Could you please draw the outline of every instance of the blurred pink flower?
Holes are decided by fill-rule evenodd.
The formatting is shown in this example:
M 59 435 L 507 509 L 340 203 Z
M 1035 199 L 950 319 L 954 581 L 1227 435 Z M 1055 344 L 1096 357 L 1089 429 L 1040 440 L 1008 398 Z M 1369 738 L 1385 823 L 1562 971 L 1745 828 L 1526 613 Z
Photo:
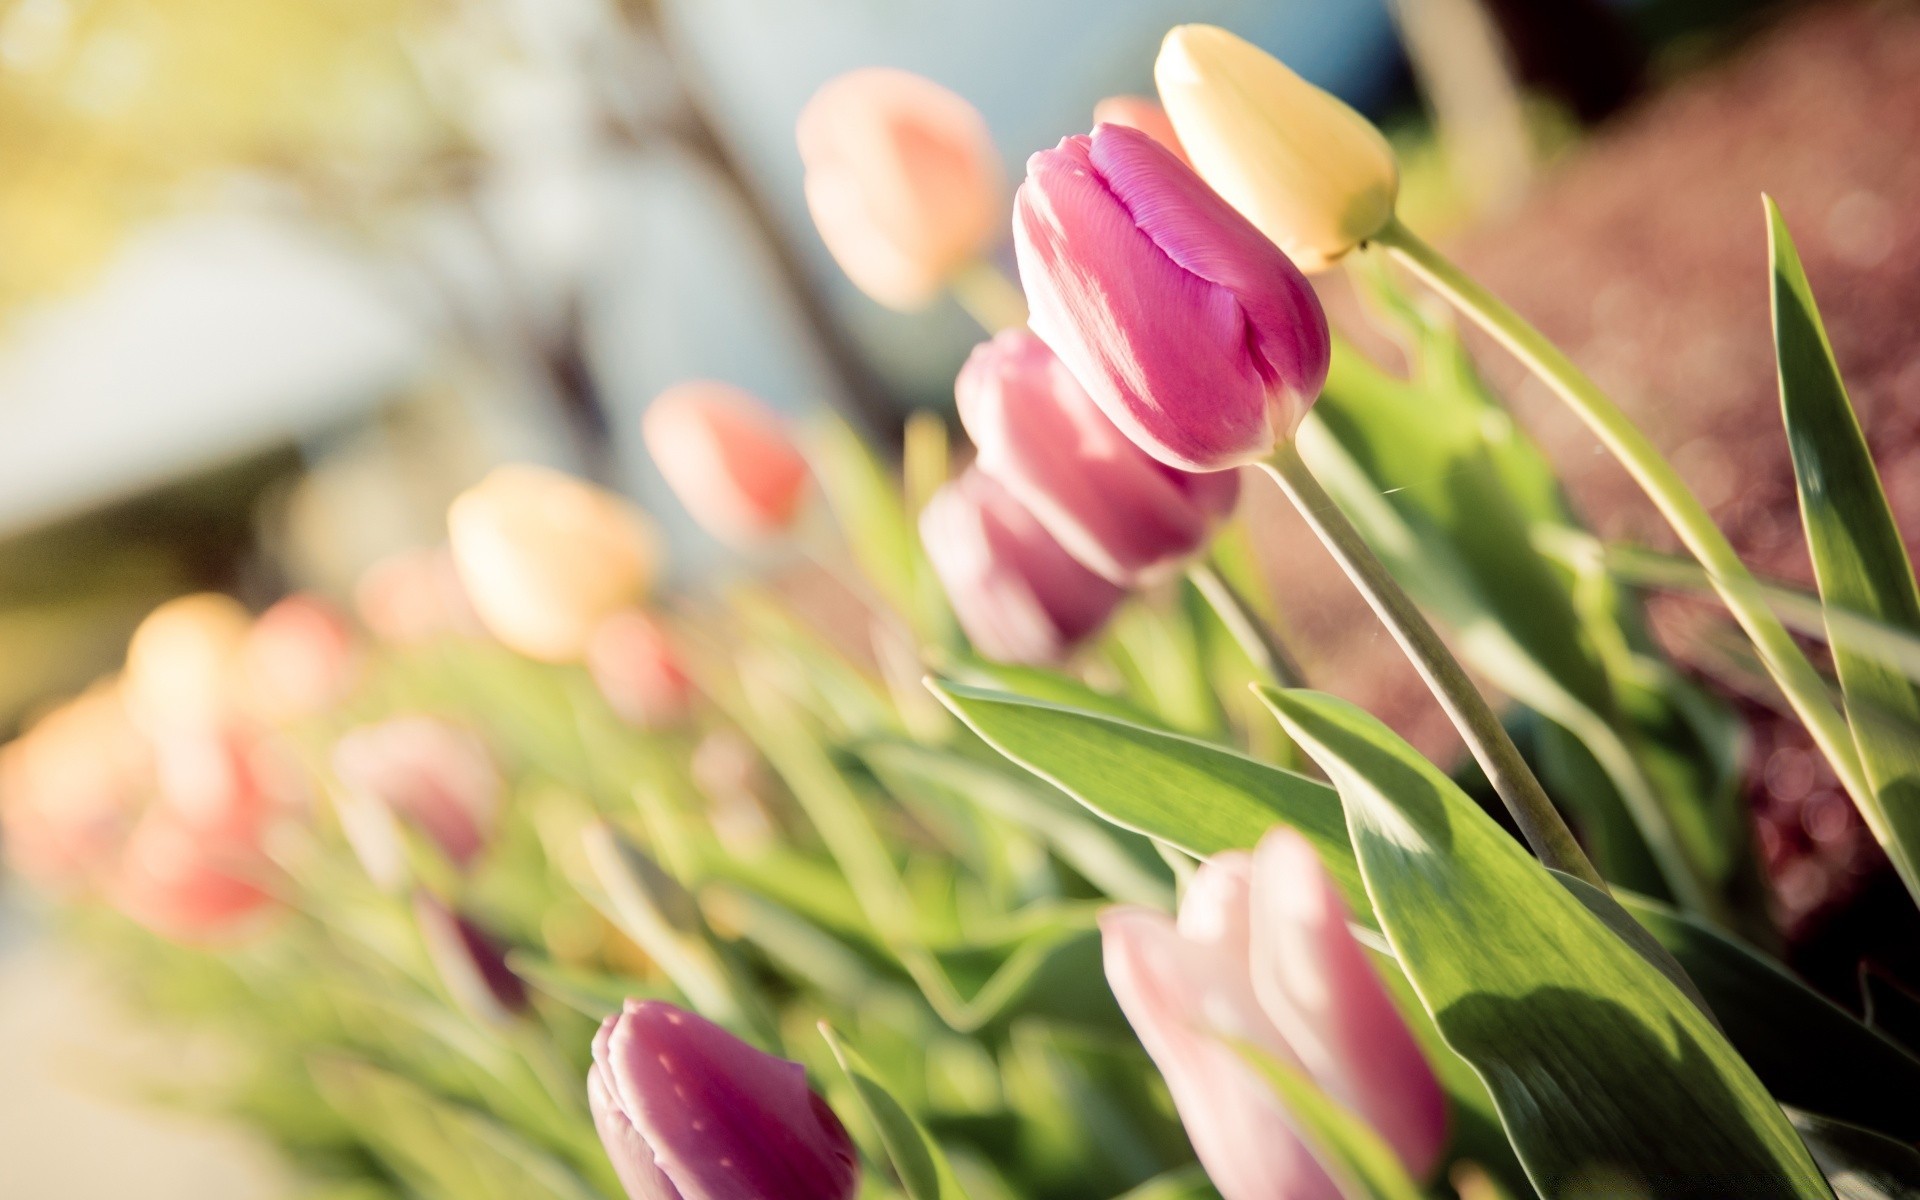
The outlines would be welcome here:
M 0 824 L 9 863 L 22 875 L 45 887 L 81 887 L 108 869 L 155 785 L 152 746 L 131 722 L 116 681 L 107 680 L 51 711 L 0 751 Z
M 354 587 L 354 605 L 363 623 L 378 639 L 393 645 L 415 645 L 445 636 L 477 636 L 484 632 L 458 575 L 449 548 L 443 545 L 402 550 L 377 561 L 362 574 Z
M 811 479 L 809 468 L 777 414 L 750 393 L 726 384 L 706 380 L 680 384 L 659 395 L 643 414 L 643 434 L 650 455 L 684 507 L 712 535 L 733 546 L 751 545 L 788 532 L 798 516 Z
M 668 633 L 658 622 L 640 610 L 626 610 L 609 616 L 595 631 L 586 649 L 586 664 L 605 700 L 623 720 L 643 730 L 676 725 L 686 717 L 692 700 L 692 688 Z
M 588 1101 L 607 1152 L 631 1200 L 852 1200 L 860 1175 L 855 1147 L 834 1112 L 809 1088 L 802 1065 L 764 1053 L 703 1018 L 663 1002 L 627 1000 L 621 1012 L 607 1018 L 593 1041 L 593 1064 L 588 1073 Z
M 410 715 L 359 728 L 341 737 L 333 751 L 333 769 L 343 784 L 377 800 L 432 841 L 456 867 L 470 868 L 490 842 L 504 785 L 485 742 L 472 733 L 437 718 Z
M 1175 156 L 1143 132 L 1113 124 L 1033 155 L 1016 200 L 1014 231 L 1020 273 L 1031 308 L 1031 327 L 1064 361 L 1110 419 L 1144 450 L 1166 464 L 1194 471 L 1214 471 L 1259 460 L 1292 435 L 1324 383 L 1330 352 L 1329 328 L 1315 294 L 1291 261 Z
M 963 629 L 981 654 L 996 660 L 1027 664 L 1055 663 L 1104 624 L 1125 595 L 1119 587 L 1093 573 L 1073 558 L 1005 487 L 977 468 L 971 468 L 935 492 L 919 517 L 922 542 Z
M 527 1010 L 530 998 L 525 984 L 511 969 L 500 946 L 477 925 L 429 892 L 417 891 L 412 898 L 415 921 L 429 958 L 448 993 L 464 1012 L 480 1023 L 500 1026 Z
M 963 98 L 923 77 L 895 69 L 867 68 L 845 73 L 822 86 L 804 108 L 797 122 L 797 142 L 805 170 L 805 197 L 821 237 L 850 279 L 876 301 L 895 309 L 914 310 L 932 301 L 955 271 L 988 249 L 1004 229 L 1003 174 L 984 119 Z
M 1185 559 L 1202 550 L 1218 524 L 1230 515 L 1240 495 L 1237 472 L 1191 473 L 1167 466 L 1136 447 L 1104 414 L 1045 343 L 1025 328 L 1006 331 L 975 349 L 956 380 L 959 418 L 976 447 L 978 467 L 1002 483 L 1069 553 L 1100 576 L 1123 586 L 1152 582 L 1178 570 Z
M 114 904 L 135 921 L 163 936 L 186 943 L 226 941 L 257 925 L 258 919 L 279 906 L 265 885 L 270 866 L 259 844 L 260 829 L 235 826 L 204 827 L 173 807 L 155 806 L 142 818 L 126 845 L 108 892 Z
M 329 602 L 315 595 L 300 593 L 283 598 L 256 618 L 241 647 L 240 665 L 250 708 L 269 721 L 283 721 L 323 714 L 345 698 L 357 682 L 360 665 L 359 647 L 345 615 Z
M 1118 95 L 1098 101 L 1093 111 L 1093 125 L 1108 124 L 1128 127 L 1142 131 L 1186 163 L 1187 157 L 1172 123 L 1165 110 L 1156 100 L 1134 95 Z
M 1347 925 L 1348 913 L 1309 844 L 1295 831 L 1276 828 L 1254 851 L 1217 855 L 1198 871 L 1183 901 L 1177 922 L 1149 908 L 1117 908 L 1101 917 L 1107 974 L 1117 1000 L 1165 1078 L 1197 1154 L 1225 1200 L 1337 1199 L 1340 1192 L 1299 1139 L 1283 1105 L 1230 1041 L 1244 1041 L 1306 1072 L 1323 1091 L 1373 1126 L 1418 1179 L 1432 1172 L 1446 1143 L 1445 1097 L 1424 1055 Z

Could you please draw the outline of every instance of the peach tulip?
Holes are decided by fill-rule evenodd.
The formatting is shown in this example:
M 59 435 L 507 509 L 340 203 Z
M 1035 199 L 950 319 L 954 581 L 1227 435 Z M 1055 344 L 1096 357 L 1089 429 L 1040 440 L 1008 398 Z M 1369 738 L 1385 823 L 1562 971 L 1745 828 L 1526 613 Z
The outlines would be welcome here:
M 126 705 L 136 724 L 151 735 L 174 729 L 208 730 L 228 723 L 239 699 L 239 666 L 242 649 L 252 622 L 246 610 L 234 599 L 218 593 L 199 593 L 172 599 L 153 610 L 138 626 L 129 642 L 122 679 Z
M 250 629 L 241 648 L 240 666 L 250 707 L 268 721 L 283 721 L 324 713 L 345 698 L 355 684 L 359 668 L 359 649 L 345 615 L 323 598 L 303 593 L 286 597 L 263 612 Z
M 799 514 L 811 478 L 808 466 L 777 414 L 750 393 L 722 382 L 698 381 L 680 384 L 659 395 L 644 413 L 642 429 L 647 447 L 659 470 L 689 513 L 711 534 L 732 546 L 746 546 L 773 538 L 789 530 Z

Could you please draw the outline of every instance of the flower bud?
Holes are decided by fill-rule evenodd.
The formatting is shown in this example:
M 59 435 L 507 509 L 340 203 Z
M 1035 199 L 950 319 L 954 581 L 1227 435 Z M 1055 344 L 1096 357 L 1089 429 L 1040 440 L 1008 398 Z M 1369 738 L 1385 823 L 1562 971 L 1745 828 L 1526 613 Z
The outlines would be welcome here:
M 742 389 L 715 382 L 690 382 L 673 387 L 656 398 L 644 413 L 642 429 L 647 447 L 659 470 L 686 509 L 709 533 L 731 546 L 747 546 L 789 531 L 798 516 L 810 482 L 810 470 L 777 415 L 758 399 Z
M 413 896 L 413 910 L 417 927 L 433 967 L 455 1003 L 478 1023 L 503 1027 L 530 1006 L 526 984 L 511 970 L 500 947 L 484 931 L 431 894 L 421 890 Z
M 1003 185 L 999 160 L 984 120 L 965 99 L 921 76 L 895 69 L 863 68 L 832 79 L 810 99 L 797 121 L 798 148 L 805 167 L 804 196 L 824 243 L 852 281 L 877 302 L 896 309 L 913 311 L 928 304 L 957 270 L 989 249 L 1002 227 Z
M 1331 349 L 1326 319 L 1311 288 L 1289 259 L 1168 151 L 1139 130 L 1105 125 L 1033 156 L 1016 200 L 1015 237 L 1020 273 L 1032 309 L 1031 328 L 1058 354 L 1111 420 L 1147 453 L 1169 465 L 1192 471 L 1215 471 L 1262 459 L 1293 432 L 1323 385 Z
M 151 745 L 129 719 L 118 685 L 106 680 L 48 713 L 0 752 L 0 824 L 8 861 L 21 874 L 44 886 L 73 887 L 85 884 L 107 870 L 153 787 L 154 767 Z
M 763 1197 L 772 1200 L 850 1200 L 858 1188 L 859 1170 L 855 1148 L 836 1115 L 808 1086 L 802 1065 L 761 1052 L 705 1019 L 664 1002 L 629 1000 L 620 1013 L 606 1019 L 595 1038 L 588 1087 L 589 1104 L 610 1159 L 631 1200 L 731 1200 L 736 1197 Z
M 242 682 L 250 708 L 268 721 L 285 721 L 322 714 L 343 700 L 355 685 L 360 665 L 358 648 L 345 616 L 325 600 L 307 593 L 283 598 L 260 615 L 247 634 L 239 652 Z
M 1169 32 L 1156 62 L 1155 77 L 1160 97 L 1194 168 L 1214 189 L 1307 272 L 1320 271 L 1382 230 L 1393 218 L 1398 185 L 1397 163 L 1389 143 L 1370 122 L 1332 95 L 1308 83 L 1268 53 L 1224 30 L 1210 25 L 1182 25 Z
M 503 783 L 485 743 L 474 734 L 429 716 L 397 717 L 347 732 L 335 745 L 332 758 L 335 773 L 344 785 L 381 803 L 435 844 L 451 863 L 464 870 L 472 865 L 489 843 L 497 817 Z
M 461 581 L 449 548 L 443 545 L 402 550 L 384 557 L 367 569 L 356 582 L 353 598 L 355 609 L 369 630 L 382 641 L 401 646 L 421 644 L 443 636 L 479 636 L 484 630 Z
M 693 692 L 676 650 L 666 631 L 646 613 L 631 609 L 615 613 L 598 626 L 586 649 L 586 664 L 601 694 L 621 719 L 640 729 L 658 729 L 678 724 L 686 718 Z
M 1045 343 L 1026 329 L 1007 330 L 975 349 L 955 381 L 959 418 L 976 447 L 978 467 L 1001 483 L 1075 559 L 1104 578 L 1122 586 L 1153 582 L 1179 569 L 1182 561 L 1199 551 L 1238 501 L 1240 480 L 1234 471 L 1198 474 L 1169 467 L 1140 450 L 1104 414 Z
M 1109 124 L 1133 128 L 1145 133 L 1186 163 L 1188 157 L 1164 108 L 1156 100 L 1132 95 L 1119 95 L 1100 100 L 1093 110 L 1094 125 Z
M 460 577 L 484 626 L 505 645 L 529 657 L 550 662 L 574 661 L 581 655 L 594 627 L 607 615 L 642 600 L 655 578 L 660 554 L 658 537 L 651 519 L 624 498 L 558 471 L 527 463 L 502 466 L 455 499 L 448 513 L 450 544 Z
M 264 886 L 269 866 L 258 842 L 259 829 L 206 828 L 172 807 L 157 805 L 147 812 L 127 842 L 108 893 L 116 907 L 143 926 L 173 940 L 194 944 L 227 940 L 239 934 L 278 905 Z
M 996 660 L 1034 665 L 1056 662 L 1107 621 L 1125 593 L 1078 563 L 1002 485 L 980 470 L 972 468 L 936 491 L 920 514 L 922 542 L 961 625 L 979 653 Z
M 1294 1135 L 1285 1108 L 1232 1043 L 1245 1042 L 1307 1074 L 1321 1090 L 1374 1127 L 1416 1178 L 1432 1172 L 1446 1141 L 1444 1096 L 1430 1066 L 1347 924 L 1347 911 L 1309 844 L 1294 830 L 1270 831 L 1254 853 L 1221 853 L 1200 868 L 1183 898 L 1177 922 L 1146 908 L 1115 908 L 1101 917 L 1107 976 L 1118 1002 L 1165 1078 L 1197 1154 L 1225 1200 L 1258 1200 L 1271 1196 L 1336 1198 L 1341 1194 Z
M 122 680 L 125 703 L 136 724 L 151 735 L 178 729 L 209 730 L 228 722 L 238 698 L 238 664 L 251 619 L 239 602 L 219 593 L 200 593 L 172 599 L 153 610 L 137 627 L 129 642 Z

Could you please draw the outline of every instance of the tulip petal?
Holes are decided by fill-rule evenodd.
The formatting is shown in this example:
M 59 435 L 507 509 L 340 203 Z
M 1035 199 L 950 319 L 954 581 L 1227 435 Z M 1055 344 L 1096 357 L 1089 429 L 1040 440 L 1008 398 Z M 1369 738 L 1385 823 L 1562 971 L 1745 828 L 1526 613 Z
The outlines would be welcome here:
M 682 1200 L 681 1194 L 659 1168 L 651 1148 L 623 1113 L 612 1096 L 598 1064 L 589 1068 L 587 1083 L 590 1110 L 610 1161 L 630 1200 Z M 600 1036 L 606 1037 L 615 1019 L 610 1017 Z
M 1411 1173 L 1423 1177 L 1433 1169 L 1445 1144 L 1447 1122 L 1444 1095 L 1425 1056 L 1348 925 L 1349 914 L 1310 844 L 1295 831 L 1279 828 L 1265 836 L 1254 853 L 1251 882 L 1253 923 L 1252 982 L 1262 1008 L 1324 1092 L 1369 1122 L 1397 1152 Z

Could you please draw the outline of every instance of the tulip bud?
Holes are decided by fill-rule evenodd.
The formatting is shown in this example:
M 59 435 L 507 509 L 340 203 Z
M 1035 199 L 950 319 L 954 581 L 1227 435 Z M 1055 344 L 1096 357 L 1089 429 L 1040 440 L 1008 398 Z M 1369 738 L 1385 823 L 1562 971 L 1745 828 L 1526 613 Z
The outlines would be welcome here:
M 593 1042 L 593 1065 L 588 1074 L 588 1101 L 610 1159 L 631 1200 L 730 1200 L 738 1196 L 786 1200 L 851 1200 L 859 1183 L 856 1151 L 836 1115 L 808 1086 L 803 1066 L 762 1052 L 701 1017 L 662 1002 L 629 1000 L 620 1013 L 605 1020 Z
M 1216 471 L 1261 459 L 1292 434 L 1324 383 L 1331 348 L 1326 320 L 1310 286 L 1289 259 L 1168 151 L 1138 130 L 1106 124 L 1033 156 L 1016 200 L 1015 237 L 1019 268 L 1032 310 L 1031 327 L 1063 360 L 1111 420 L 1147 453 L 1169 465 L 1193 471 Z
M 1307 272 L 1318 272 L 1381 231 L 1393 218 L 1398 185 L 1397 163 L 1389 143 L 1371 123 L 1332 95 L 1308 83 L 1268 53 L 1222 29 L 1206 25 L 1182 25 L 1169 32 L 1156 62 L 1155 77 L 1161 99 L 1194 168 L 1214 189 Z
M 1166 466 L 1141 450 L 1108 419 L 1054 353 L 1028 329 L 1008 330 L 976 348 L 956 380 L 956 399 L 960 419 L 977 449 L 976 465 L 1001 483 L 1075 559 L 1107 580 L 1125 586 L 1153 582 L 1179 569 L 1181 562 L 1203 548 L 1216 526 L 1230 514 L 1240 495 L 1235 471 L 1197 474 Z
M 1444 1096 L 1422 1052 L 1347 925 L 1347 912 L 1311 848 L 1298 833 L 1281 827 L 1267 834 L 1254 853 L 1221 853 L 1200 868 L 1183 899 L 1177 922 L 1146 908 L 1115 908 L 1101 917 L 1107 975 L 1118 1002 L 1165 1078 L 1197 1154 L 1225 1200 L 1341 1195 L 1296 1138 L 1283 1106 L 1232 1043 L 1244 1042 L 1306 1073 L 1322 1091 L 1370 1124 L 1397 1153 L 1410 1173 L 1422 1178 L 1433 1169 L 1446 1140 Z
M 152 611 L 136 629 L 129 643 L 122 680 L 126 706 L 136 723 L 149 734 L 176 729 L 206 730 L 219 727 L 231 718 L 237 698 L 237 664 L 252 618 L 233 598 L 217 593 L 199 593 L 170 600 Z
M 262 885 L 268 864 L 257 843 L 258 831 L 207 830 L 171 808 L 157 805 L 146 814 L 130 837 L 109 890 L 113 903 L 132 919 L 160 935 L 188 944 L 231 939 L 276 906 L 273 898 Z
M 624 498 L 558 471 L 527 463 L 502 466 L 455 499 L 448 513 L 450 543 L 459 575 L 485 627 L 504 644 L 528 657 L 551 662 L 576 661 L 599 620 L 644 598 L 654 580 L 660 554 L 658 536 L 650 518 Z
M 640 729 L 657 729 L 680 723 L 687 715 L 693 690 L 680 662 L 679 655 L 663 627 L 639 610 L 627 610 L 611 615 L 597 627 L 586 649 L 586 663 L 603 697 L 623 720 Z
M 394 645 L 414 645 L 449 635 L 477 636 L 484 632 L 455 566 L 450 550 L 445 545 L 402 550 L 379 560 L 363 573 L 355 585 L 353 601 L 360 618 L 378 639 Z
M 1097 103 L 1093 111 L 1094 125 L 1109 124 L 1133 128 L 1145 133 L 1184 162 L 1188 161 L 1175 129 L 1164 108 L 1154 100 L 1134 95 L 1120 95 L 1104 99 Z
M 471 733 L 431 717 L 417 716 L 396 718 L 348 732 L 336 743 L 333 753 L 333 769 L 344 785 L 379 801 L 433 842 L 457 868 L 466 869 L 482 854 L 492 835 L 503 784 L 485 743 Z
M 458 1006 L 479 1023 L 502 1027 L 530 1006 L 526 984 L 510 969 L 499 946 L 480 928 L 429 893 L 422 891 L 414 894 L 413 907 L 416 923 L 429 957 L 445 988 Z
M 352 690 L 359 668 L 358 648 L 345 616 L 317 595 L 297 594 L 277 602 L 258 617 L 247 634 L 239 653 L 243 684 L 251 708 L 267 720 L 282 721 L 317 715 L 331 709 Z
M 153 786 L 154 765 L 151 745 L 129 719 L 118 685 L 108 680 L 48 713 L 0 752 L 0 826 L 9 863 L 23 875 L 45 886 L 70 887 L 84 884 L 107 869 Z
M 642 429 L 647 448 L 667 482 L 688 511 L 709 533 L 732 546 L 746 546 L 775 537 L 790 529 L 798 515 L 810 481 L 810 470 L 777 415 L 749 392 L 713 381 L 680 384 L 657 397 L 644 413 Z
M 1078 563 L 1004 487 L 982 471 L 971 468 L 931 496 L 919 519 L 922 542 L 963 629 L 981 654 L 1001 661 L 1029 664 L 1055 663 L 1108 620 L 1124 592 Z
M 983 118 L 966 100 L 927 79 L 901 70 L 865 67 L 832 79 L 811 98 L 797 121 L 797 142 L 806 173 L 804 188 L 808 206 L 825 244 L 851 280 L 877 302 L 902 311 L 925 307 L 957 270 L 989 249 L 1001 228 L 1003 183 L 998 157 Z

